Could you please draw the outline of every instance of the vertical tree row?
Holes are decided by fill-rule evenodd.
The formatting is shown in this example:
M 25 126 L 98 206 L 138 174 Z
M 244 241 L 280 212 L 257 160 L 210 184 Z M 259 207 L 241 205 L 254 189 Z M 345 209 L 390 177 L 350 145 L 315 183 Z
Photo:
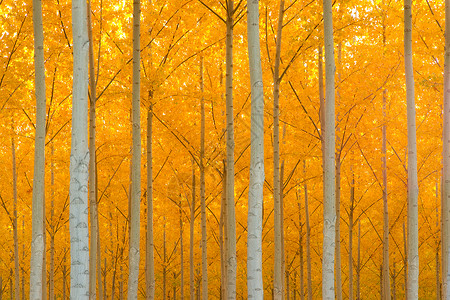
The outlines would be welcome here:
M 259 23 L 259 0 L 251 0 L 247 2 L 247 17 L 248 52 L 250 71 L 251 97 L 251 144 L 250 173 L 248 211 L 247 259 L 247 281 L 248 299 L 263 299 L 264 293 L 262 271 L 262 221 L 264 174 L 264 106 L 262 72 L 260 48 Z

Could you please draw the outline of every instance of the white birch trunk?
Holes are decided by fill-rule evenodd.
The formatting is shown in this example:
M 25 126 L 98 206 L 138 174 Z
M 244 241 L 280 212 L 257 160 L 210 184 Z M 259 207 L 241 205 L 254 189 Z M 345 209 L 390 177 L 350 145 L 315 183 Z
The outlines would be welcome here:
M 332 0 L 324 0 L 323 6 L 325 46 L 325 74 L 326 78 L 325 109 L 325 131 L 324 176 L 324 212 L 323 235 L 323 251 L 322 274 L 322 296 L 324 300 L 334 300 L 335 296 L 334 277 L 335 232 L 336 213 L 335 208 L 335 134 L 335 84 L 334 80 L 335 76 L 334 47 L 333 35 L 332 12 Z
M 128 287 L 127 300 L 137 299 L 138 291 L 139 266 L 140 256 L 140 204 L 141 190 L 140 186 L 141 180 L 141 147 L 140 124 L 140 0 L 133 0 L 133 75 L 132 98 L 132 138 L 133 142 L 132 151 L 131 190 L 131 206 L 130 237 Z
M 227 166 L 227 176 L 226 180 L 227 186 L 226 190 L 227 222 L 227 247 L 226 245 L 227 253 L 226 257 L 227 265 L 227 285 L 228 283 L 227 294 L 228 300 L 232 300 L 236 299 L 236 283 L 237 271 L 236 248 L 236 222 L 235 213 L 234 190 L 234 126 L 233 103 L 233 37 L 234 15 L 234 0 L 228 0 L 227 8 L 226 33 L 226 121 L 227 127 L 226 132 L 227 148 L 226 146 Z
M 443 299 L 449 299 L 450 275 L 448 264 L 450 255 L 450 241 L 448 234 L 450 231 L 450 212 L 449 208 L 450 194 L 450 0 L 445 0 L 445 43 L 444 66 L 444 100 L 443 123 L 443 163 L 442 184 L 441 188 L 442 200 L 441 216 L 442 220 L 442 283 Z
M 87 14 L 86 2 L 81 0 L 72 0 L 72 25 L 74 45 L 73 88 L 72 121 L 72 134 L 70 164 L 70 225 L 71 247 L 71 270 L 70 272 L 71 280 L 70 299 L 89 299 L 89 243 L 88 220 L 88 178 L 89 162 L 87 118 L 88 109 L 88 55 L 89 43 L 87 29 Z
M 418 299 L 419 271 L 418 238 L 418 189 L 417 166 L 416 132 L 415 111 L 414 80 L 412 54 L 412 23 L 411 0 L 405 0 L 404 5 L 404 20 L 405 24 L 404 33 L 404 47 L 405 69 L 406 84 L 407 116 L 408 150 L 408 222 L 407 226 L 408 242 L 408 263 L 407 268 L 408 272 L 407 291 L 407 295 L 408 299 Z
M 44 54 L 43 41 L 42 5 L 40 0 L 33 0 L 33 17 L 34 39 L 35 82 L 36 110 L 35 156 L 34 159 L 34 172 L 32 202 L 32 234 L 31 251 L 30 274 L 30 300 L 42 299 L 43 285 L 43 272 L 44 244 L 45 234 L 43 224 L 45 182 L 44 178 L 45 170 L 45 121 L 46 107 L 45 84 Z
M 283 274 L 282 234 L 282 211 L 281 201 L 280 168 L 279 129 L 279 87 L 280 83 L 279 72 L 281 56 L 281 47 L 284 7 L 284 0 L 280 1 L 278 20 L 276 42 L 276 49 L 274 71 L 273 80 L 274 84 L 273 97 L 273 163 L 274 167 L 273 180 L 274 215 L 274 293 L 274 300 L 282 300 L 284 292 L 283 281 Z
M 264 106 L 262 72 L 260 48 L 259 19 L 259 0 L 249 0 L 247 4 L 247 28 L 251 91 L 251 148 L 248 216 L 247 257 L 247 285 L 248 299 L 263 299 L 264 294 L 262 272 L 262 221 L 264 174 Z

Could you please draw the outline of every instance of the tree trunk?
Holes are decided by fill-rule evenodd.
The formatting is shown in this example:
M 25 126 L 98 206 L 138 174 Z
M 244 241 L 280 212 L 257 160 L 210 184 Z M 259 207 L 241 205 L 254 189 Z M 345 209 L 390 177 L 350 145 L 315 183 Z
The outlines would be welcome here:
M 141 179 L 141 148 L 140 125 L 140 0 L 133 0 L 133 73 L 132 102 L 132 119 L 133 129 L 132 134 L 133 138 L 131 184 L 132 184 L 131 193 L 131 219 L 130 223 L 131 227 L 130 237 L 129 258 L 129 270 L 127 300 L 137 299 L 138 289 L 139 270 L 140 250 L 140 201 L 141 191 L 140 187 Z
M 194 265 L 194 236 L 195 214 L 195 184 L 196 186 L 195 174 L 194 163 L 192 163 L 192 201 L 190 211 L 190 256 L 189 254 L 190 260 L 189 264 L 190 266 L 190 300 L 194 300 L 195 292 L 195 288 Z
M 43 38 L 42 4 L 40 0 L 33 0 L 33 17 L 34 39 L 35 82 L 36 110 L 35 156 L 34 157 L 34 172 L 32 202 L 32 234 L 31 251 L 30 274 L 30 300 L 41 299 L 43 294 L 43 263 L 45 252 L 44 246 L 45 234 L 43 225 L 44 215 L 43 215 L 45 203 L 44 197 L 45 189 L 45 124 L 46 106 L 45 83 L 44 53 Z
M 12 145 L 11 150 L 12 148 L 12 160 L 13 182 L 13 227 L 14 249 L 14 291 L 15 299 L 20 300 L 20 281 L 19 254 L 18 227 L 17 204 L 17 176 L 15 146 L 14 135 L 16 134 L 12 133 L 14 134 L 11 139 Z
M 219 233 L 220 237 L 221 263 L 221 299 L 223 300 L 227 299 L 227 262 L 225 261 L 226 253 L 226 221 L 226 165 L 224 161 L 223 163 L 222 186 L 221 209 L 220 220 Z
M 336 212 L 335 235 L 335 250 L 336 260 L 335 264 L 336 278 L 336 300 L 342 300 L 342 277 L 341 256 L 341 252 L 340 225 L 340 214 L 341 192 L 341 152 L 342 154 L 341 141 L 339 134 L 340 130 L 340 114 L 338 110 L 336 117 L 336 142 L 337 146 L 335 152 L 336 150 L 336 177 L 335 179 L 336 183 L 335 194 L 336 192 L 335 203 Z M 341 72 L 341 54 L 342 44 L 343 43 L 339 42 L 338 47 L 338 65 L 339 69 L 338 76 L 337 101 L 339 107 L 340 104 L 340 94 Z
M 204 154 L 205 150 L 205 119 L 204 98 L 203 94 L 204 90 L 203 85 L 203 58 L 201 58 L 200 65 L 200 81 L 201 103 L 201 122 L 200 163 L 200 189 L 201 211 L 201 238 L 202 260 L 202 300 L 208 300 L 208 283 L 207 260 L 207 241 L 206 218 L 205 186 Z
M 151 102 L 150 106 L 147 112 L 147 225 L 146 248 L 146 286 L 147 300 L 153 300 L 155 292 L 155 284 L 154 261 L 154 246 L 153 223 L 153 174 L 152 151 L 152 131 L 153 107 Z M 152 91 L 149 91 L 149 100 L 152 101 Z
M 280 196 L 281 190 L 280 177 L 280 161 L 279 138 L 279 88 L 280 82 L 279 73 L 280 65 L 281 47 L 284 7 L 284 0 L 281 0 L 280 3 L 277 29 L 275 62 L 273 80 L 274 84 L 273 95 L 273 170 L 273 181 L 274 215 L 274 298 L 276 300 L 281 300 L 284 294 L 283 279 L 282 237 L 283 232 L 282 225 L 282 210 Z
M 443 129 L 443 168 L 441 189 L 442 199 L 441 217 L 442 221 L 442 284 L 443 299 L 447 299 L 449 294 L 450 280 L 450 274 L 448 265 L 450 254 L 450 241 L 449 237 L 450 227 L 450 212 L 449 208 L 450 190 L 450 0 L 445 0 L 445 42 L 444 65 L 444 92 Z
M 353 230 L 354 214 L 355 192 L 355 183 L 353 171 L 351 168 L 352 178 L 350 188 L 350 200 L 349 223 L 349 246 L 348 250 L 349 254 L 348 263 L 349 269 L 348 274 L 349 272 L 348 278 L 349 276 L 349 300 L 353 300 L 354 291 L 353 290 Z
M 335 296 L 334 277 L 335 231 L 336 212 L 335 209 L 335 148 L 335 109 L 334 105 L 335 94 L 334 71 L 335 73 L 334 52 L 333 32 L 332 17 L 332 0 L 324 0 L 323 4 L 325 45 L 325 60 L 326 64 L 325 68 L 326 78 L 325 136 L 325 150 L 324 173 L 324 212 L 323 235 L 323 254 L 322 277 L 322 296 L 324 300 L 334 300 Z
M 70 166 L 70 209 L 71 261 L 71 278 L 70 299 L 89 299 L 89 250 L 88 211 L 88 180 L 89 152 L 87 142 L 88 138 L 87 134 L 88 80 L 88 51 L 89 43 L 87 30 L 86 15 L 87 10 L 85 1 L 77 0 L 72 1 L 72 11 L 74 46 L 74 61 L 72 119 L 72 136 Z
M 304 184 L 305 202 L 305 211 L 306 233 L 306 246 L 307 274 L 307 298 L 308 300 L 312 300 L 312 279 L 311 256 L 311 252 L 310 241 L 311 231 L 309 219 L 309 214 L 308 193 L 308 189 L 306 181 Z M 304 161 L 305 170 L 305 174 L 306 172 L 306 163 Z
M 416 128 L 415 115 L 414 77 L 413 71 L 412 50 L 412 23 L 411 0 L 405 0 L 404 5 L 404 18 L 405 22 L 404 35 L 404 46 L 406 89 L 407 107 L 407 121 L 408 143 L 408 179 L 407 183 L 408 187 L 408 264 L 407 268 L 408 272 L 408 284 L 407 289 L 408 299 L 418 299 L 419 271 L 418 236 L 418 189 L 417 166 Z
M 404 285 L 405 299 L 408 299 L 407 287 L 408 285 L 407 266 L 408 255 L 407 246 L 407 238 L 406 233 L 405 224 L 403 221 L 403 228 L 402 226 L 403 232 L 403 237 L 404 255 L 403 267 L 404 275 Z
M 89 276 L 89 298 L 93 300 L 97 299 L 96 290 L 97 246 L 99 232 L 98 223 L 98 217 L 96 185 L 96 133 L 96 88 L 94 62 L 92 29 L 91 18 L 91 1 L 87 0 L 87 24 L 89 43 L 89 90 L 90 94 L 89 117 L 89 152 L 90 156 L 89 161 L 89 182 L 90 228 L 90 235 Z M 99 286 L 101 289 L 101 278 L 99 278 Z
M 227 145 L 226 149 L 227 163 L 227 181 L 226 179 L 227 187 L 227 202 L 227 254 L 226 258 L 227 264 L 227 280 L 228 286 L 227 290 L 228 296 L 228 300 L 236 299 L 236 280 L 237 272 L 236 249 L 236 222 L 235 213 L 234 190 L 234 126 L 233 103 L 233 55 L 232 51 L 233 45 L 234 8 L 234 0 L 227 0 L 228 2 L 227 8 L 226 33 L 226 119 L 227 126 L 226 135 Z
M 300 300 L 304 300 L 304 266 L 303 245 L 303 225 L 301 215 L 301 205 L 300 196 L 297 191 L 298 207 L 299 231 L 299 248 L 300 270 Z M 294 299 L 296 299 L 296 284 L 295 285 L 294 290 Z M 295 282 L 296 283 L 296 276 L 295 275 L 295 279 L 294 284 Z
M 357 262 L 356 275 L 357 275 L 356 282 L 356 299 L 359 300 L 361 299 L 360 290 L 360 281 L 361 261 L 361 235 L 360 220 L 358 220 L 358 235 L 357 254 Z
M 263 299 L 264 290 L 263 286 L 262 267 L 262 221 L 264 174 L 264 106 L 262 72 L 260 48 L 259 19 L 259 0 L 250 0 L 247 5 L 248 12 L 247 19 L 248 50 L 250 70 L 251 98 L 251 144 L 250 173 L 248 211 L 247 259 L 247 285 L 248 299 Z

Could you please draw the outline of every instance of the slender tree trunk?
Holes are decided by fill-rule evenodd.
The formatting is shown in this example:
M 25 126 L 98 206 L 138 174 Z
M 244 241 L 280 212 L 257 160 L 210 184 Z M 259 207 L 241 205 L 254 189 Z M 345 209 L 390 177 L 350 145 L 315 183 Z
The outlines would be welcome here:
M 129 258 L 129 269 L 127 300 L 137 299 L 138 289 L 139 268 L 140 254 L 140 204 L 141 188 L 140 190 L 141 174 L 140 170 L 141 162 L 141 148 L 140 125 L 140 0 L 133 0 L 133 73 L 132 102 L 132 117 L 133 129 L 132 134 L 133 138 L 131 184 L 132 184 L 131 195 L 131 223 Z
M 70 295 L 71 299 L 89 299 L 89 253 L 88 208 L 88 195 L 87 191 L 88 181 L 89 152 L 87 142 L 87 111 L 88 103 L 87 99 L 88 93 L 88 49 L 89 43 L 87 30 L 86 15 L 87 10 L 85 1 L 77 0 L 72 2 L 72 11 L 74 46 L 74 67 L 72 117 L 72 137 L 70 167 L 70 212 L 71 258 L 71 281 Z
M 303 225 L 301 215 L 301 205 L 300 196 L 297 191 L 298 207 L 299 228 L 299 248 L 300 270 L 300 300 L 304 300 L 304 265 L 303 244 Z M 294 299 L 296 299 L 296 286 L 295 284 L 294 293 Z M 295 282 L 296 284 L 296 279 Z
M 15 299 L 20 300 L 20 279 L 19 258 L 18 231 L 17 200 L 17 177 L 16 160 L 16 156 L 14 136 L 11 139 L 12 145 L 11 150 L 12 148 L 12 160 L 13 182 L 13 227 L 14 249 L 14 291 Z
M 155 284 L 154 261 L 154 252 L 153 219 L 153 174 L 152 151 L 152 134 L 153 104 L 151 102 L 150 106 L 147 112 L 147 222 L 146 257 L 146 286 L 147 300 L 153 300 L 155 292 Z M 149 100 L 152 101 L 153 95 L 152 96 L 153 91 L 149 91 Z
M 227 127 L 226 142 L 227 146 L 226 150 L 227 162 L 227 180 L 226 178 L 227 186 L 227 202 L 227 254 L 226 258 L 227 264 L 227 273 L 228 271 L 227 282 L 228 286 L 227 291 L 228 300 L 236 299 L 236 280 L 237 272 L 236 249 L 236 222 L 235 213 L 234 190 L 234 126 L 233 103 L 233 55 L 232 51 L 233 45 L 234 8 L 234 0 L 227 0 L 227 15 L 226 26 L 227 30 L 226 37 L 226 119 Z
M 260 48 L 259 19 L 259 0 L 252 0 L 247 3 L 248 12 L 247 17 L 248 52 L 250 68 L 251 100 L 251 147 L 248 215 L 247 258 L 247 285 L 248 299 L 263 299 L 264 293 L 262 273 L 262 221 L 264 174 L 264 106 L 262 72 Z
M 54 200 L 55 196 L 54 191 L 54 146 L 52 141 L 51 145 L 51 161 L 50 165 L 51 171 L 50 170 L 51 182 L 50 181 L 51 189 L 51 200 L 50 223 L 51 230 L 50 243 L 50 263 L 49 284 L 49 299 L 52 300 L 55 298 L 54 291 L 54 278 L 55 268 L 54 264 L 55 244 L 55 232 L 53 223 L 54 215 Z
M 404 5 L 404 14 L 405 26 L 404 31 L 405 35 L 404 40 L 405 73 L 406 79 L 407 115 L 408 147 L 408 237 L 408 284 L 407 289 L 408 299 L 418 299 L 419 271 L 418 238 L 418 189 L 417 166 L 416 128 L 415 115 L 414 77 L 413 71 L 412 50 L 412 23 L 411 0 L 405 0 Z
M 40 0 L 33 0 L 33 17 L 34 39 L 35 82 L 36 110 L 35 156 L 34 159 L 34 172 L 32 202 L 32 233 L 31 252 L 30 275 L 30 300 L 41 299 L 43 292 L 43 272 L 44 266 L 43 264 L 45 252 L 45 234 L 43 224 L 44 217 L 43 213 L 45 204 L 44 200 L 45 184 L 44 173 L 45 175 L 45 124 L 46 106 L 45 83 L 44 53 L 43 38 L 42 4 Z
M 195 184 L 196 186 L 195 173 L 194 164 L 192 161 L 192 201 L 190 211 L 190 263 L 189 261 L 190 269 L 190 300 L 194 300 L 195 292 L 195 287 L 194 264 L 194 236 L 195 214 Z
M 335 111 L 334 106 L 335 92 L 334 73 L 335 69 L 334 56 L 333 28 L 332 21 L 332 0 L 324 0 L 323 4 L 325 45 L 326 75 L 326 87 L 325 136 L 325 150 L 324 173 L 324 212 L 323 235 L 323 252 L 322 275 L 322 296 L 324 300 L 334 300 L 335 296 L 334 278 L 335 230 L 336 211 L 335 210 L 335 149 Z
M 383 292 L 382 299 L 387 300 L 391 299 L 390 287 L 389 264 L 389 223 L 387 191 L 387 153 L 386 146 L 387 140 L 386 133 L 387 135 L 386 116 L 386 97 L 387 91 L 386 88 L 383 92 L 383 115 L 384 121 L 382 129 L 382 163 L 383 185 L 383 259 L 382 272 Z
M 312 300 L 312 277 L 311 256 L 311 252 L 310 241 L 311 231 L 309 219 L 309 214 L 308 193 L 308 189 L 306 181 L 304 184 L 305 202 L 305 211 L 306 233 L 306 243 L 307 275 L 307 298 L 308 300 Z M 306 163 L 304 162 L 305 174 L 306 172 Z
M 207 255 L 207 241 L 206 218 L 205 186 L 204 154 L 205 148 L 205 119 L 204 98 L 203 94 L 204 90 L 203 85 L 203 58 L 201 58 L 200 65 L 200 81 L 201 103 L 201 122 L 200 163 L 200 189 L 201 211 L 201 237 L 202 259 L 202 300 L 208 300 L 208 288 Z
M 95 135 L 96 129 L 96 86 L 95 77 L 93 43 L 91 17 L 91 1 L 88 0 L 87 5 L 87 24 L 89 43 L 89 89 L 90 95 L 89 116 L 89 152 L 90 156 L 89 161 L 89 182 L 90 228 L 90 236 L 89 275 L 89 299 L 94 300 L 98 297 L 96 295 L 97 253 L 98 232 L 97 221 L 98 217 L 96 191 L 96 139 Z M 101 287 L 101 282 L 99 282 L 99 287 Z
M 404 274 L 404 285 L 405 299 L 408 299 L 407 287 L 408 285 L 407 266 L 408 257 L 407 244 L 407 238 L 406 234 L 405 223 L 401 224 L 403 225 L 402 230 L 403 228 L 403 236 L 404 254 L 403 268 Z
M 284 0 L 281 0 L 280 3 L 277 29 L 275 62 L 273 80 L 274 83 L 273 96 L 273 173 L 274 221 L 274 293 L 274 300 L 282 300 L 284 292 L 283 283 L 283 276 L 282 272 L 283 268 L 282 249 L 282 209 L 280 197 L 281 190 L 280 177 L 280 161 L 279 138 L 279 91 L 280 79 L 279 73 L 280 65 L 282 32 L 284 9 Z
M 361 260 L 361 233 L 360 220 L 358 220 L 358 235 L 357 254 L 357 261 L 356 276 L 357 274 L 356 283 L 356 299 L 359 300 L 361 299 L 360 290 L 360 282 Z
M 450 274 L 448 265 L 450 254 L 450 241 L 449 237 L 450 227 L 450 207 L 449 203 L 450 195 L 450 0 L 445 0 L 445 42 L 444 65 L 444 93 L 443 130 L 443 165 L 441 191 L 442 195 L 442 207 L 441 211 L 442 227 L 442 281 L 443 285 L 442 289 L 443 293 L 443 299 L 448 299 L 450 283 Z
M 354 295 L 353 286 L 353 233 L 354 213 L 355 191 L 354 186 L 355 188 L 355 183 L 353 170 L 351 168 L 352 178 L 350 186 L 350 199 L 349 222 L 349 244 L 348 249 L 349 255 L 348 262 L 349 272 L 348 270 L 349 276 L 348 274 L 349 280 L 349 300 L 353 300 Z
M 440 244 L 438 239 L 436 239 L 436 299 L 439 300 L 441 299 L 440 275 L 440 269 L 439 250 L 439 244 Z M 435 211 L 436 215 L 436 232 L 438 236 L 439 232 L 438 234 L 439 227 L 439 211 L 438 207 L 439 199 L 439 187 L 438 185 L 439 177 L 436 181 L 435 192 L 436 190 L 436 207 Z
M 223 300 L 227 299 L 227 262 L 225 261 L 226 253 L 226 212 L 226 165 L 224 161 L 223 163 L 222 186 L 221 208 L 219 233 L 220 237 L 221 246 L 221 299 Z

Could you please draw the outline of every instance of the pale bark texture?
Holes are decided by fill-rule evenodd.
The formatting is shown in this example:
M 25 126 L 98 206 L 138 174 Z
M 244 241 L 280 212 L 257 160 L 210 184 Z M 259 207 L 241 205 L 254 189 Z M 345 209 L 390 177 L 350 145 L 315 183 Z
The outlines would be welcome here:
M 12 152 L 12 159 L 13 181 L 13 227 L 14 249 L 14 295 L 15 299 L 20 300 L 20 280 L 19 255 L 18 234 L 18 230 L 17 201 L 18 197 L 17 190 L 17 178 L 16 157 L 15 144 L 14 137 L 11 138 L 12 146 L 11 148 Z
M 336 300 L 342 300 L 342 276 L 341 267 L 340 226 L 340 213 L 341 191 L 341 156 L 342 150 L 341 146 L 342 141 L 339 134 L 340 132 L 340 114 L 338 109 L 336 117 L 336 161 L 336 166 L 335 164 L 336 172 L 335 179 L 336 183 L 335 192 L 336 195 L 335 200 L 336 215 L 335 232 L 335 251 L 336 259 L 335 263 L 336 281 Z M 338 47 L 338 66 L 339 70 L 338 75 L 338 88 L 336 89 L 337 99 L 337 106 L 339 107 L 341 99 L 340 93 L 341 73 L 342 42 L 339 42 Z
M 334 276 L 335 232 L 336 213 L 335 208 L 335 146 L 335 84 L 334 80 L 335 76 L 334 48 L 333 35 L 332 12 L 332 0 L 324 0 L 323 5 L 324 30 L 325 42 L 325 67 L 326 87 L 325 100 L 326 98 L 325 111 L 325 131 L 324 176 L 324 202 L 323 245 L 322 278 L 322 297 L 326 300 L 335 300 Z
M 221 261 L 221 299 L 227 299 L 226 294 L 227 296 L 227 262 L 225 261 L 226 253 L 226 194 L 226 166 L 224 161 L 223 165 L 222 186 L 221 207 L 220 222 L 219 231 L 220 239 Z
M 147 112 L 147 225 L 146 248 L 146 296 L 148 300 L 153 300 L 155 292 L 155 284 L 154 261 L 154 247 L 153 224 L 153 172 L 152 139 L 152 128 L 153 113 L 152 104 L 150 104 L 150 108 Z M 149 98 L 151 101 L 152 95 L 152 90 L 149 93 Z
M 228 299 L 236 299 L 236 283 L 237 271 L 236 248 L 236 222 L 235 213 L 234 190 L 234 126 L 233 103 L 233 37 L 234 15 L 234 0 L 227 0 L 226 41 L 226 122 L 227 126 L 226 131 L 226 136 L 227 176 L 226 180 L 227 186 L 226 190 L 227 214 L 227 253 L 226 257 L 227 265 L 227 295 Z
M 247 3 L 247 29 L 251 92 L 251 146 L 248 212 L 247 258 L 247 287 L 248 299 L 263 299 L 264 293 L 262 271 L 262 221 L 264 174 L 264 106 L 262 72 L 260 48 L 259 19 L 259 0 L 249 0 Z
M 94 62 L 93 43 L 91 17 L 91 1 L 88 0 L 87 20 L 89 44 L 89 98 L 90 102 L 89 109 L 89 153 L 90 157 L 89 162 L 89 198 L 90 236 L 89 277 L 89 291 L 91 300 L 95 300 L 97 297 L 96 293 L 97 255 L 99 229 L 98 226 L 97 196 L 96 189 L 96 139 L 95 135 L 96 129 L 96 88 Z M 99 279 L 99 288 L 101 288 L 101 276 Z
M 276 41 L 276 49 L 274 71 L 273 80 L 274 84 L 273 95 L 273 163 L 274 167 L 273 180 L 274 215 L 274 288 L 273 296 L 275 300 L 282 300 L 284 292 L 283 281 L 283 271 L 282 236 L 283 235 L 282 220 L 281 190 L 280 177 L 280 157 L 279 134 L 279 94 L 280 78 L 279 73 L 280 65 L 282 32 L 284 9 L 284 0 L 281 0 L 279 10 Z
M 139 266 L 140 256 L 140 204 L 141 190 L 140 186 L 141 180 L 141 145 L 140 122 L 140 0 L 133 0 L 133 74 L 132 97 L 132 159 L 131 182 L 131 209 L 130 213 L 131 217 L 130 226 L 129 269 L 127 300 L 137 299 L 138 291 Z
M 72 26 L 74 43 L 73 52 L 74 57 L 73 76 L 72 130 L 70 165 L 70 226 L 71 246 L 70 250 L 71 254 L 71 265 L 70 274 L 71 278 L 70 299 L 89 299 L 89 242 L 88 219 L 88 176 L 89 164 L 88 135 L 87 119 L 88 111 L 88 54 L 89 44 L 87 28 L 87 11 L 86 2 L 81 0 L 74 0 L 72 3 Z
M 33 188 L 32 199 L 32 232 L 31 251 L 30 274 L 30 299 L 33 300 L 42 298 L 44 280 L 43 275 L 44 245 L 45 235 L 43 223 L 44 217 L 44 203 L 45 182 L 44 178 L 45 170 L 45 124 L 46 106 L 45 83 L 44 55 L 43 36 L 42 4 L 40 0 L 33 0 L 34 52 L 35 76 L 36 118 L 35 147 Z
M 408 195 L 408 222 L 407 226 L 408 242 L 407 253 L 408 261 L 407 270 L 408 270 L 407 293 L 408 299 L 418 299 L 419 271 L 418 238 L 418 189 L 417 166 L 416 126 L 415 115 L 414 75 L 413 72 L 412 49 L 412 23 L 411 0 L 405 0 L 404 5 L 404 50 L 405 66 L 406 88 L 407 114 L 408 153 L 408 179 L 407 183 Z
M 201 58 L 200 67 L 200 81 L 201 103 L 201 122 L 200 163 L 200 189 L 201 211 L 201 238 L 202 260 L 202 300 L 208 300 L 208 288 L 207 255 L 207 241 L 206 218 L 205 179 L 204 159 L 205 145 L 205 112 L 203 92 L 204 92 L 203 73 L 203 58 Z
M 194 264 L 194 238 L 195 216 L 195 187 L 196 183 L 195 174 L 194 163 L 192 163 L 192 198 L 190 210 L 190 230 L 189 259 L 190 281 L 189 279 L 190 287 L 190 300 L 194 300 L 195 292 L 195 287 Z
M 448 265 L 450 253 L 450 241 L 448 234 L 450 231 L 450 213 L 449 209 L 450 193 L 450 0 L 445 0 L 445 44 L 444 67 L 444 92 L 443 129 L 443 164 L 441 193 L 442 195 L 442 202 L 441 217 L 443 221 L 442 224 L 442 262 L 442 281 L 443 285 L 442 290 L 444 295 L 443 299 L 448 299 L 450 283 L 450 274 Z

